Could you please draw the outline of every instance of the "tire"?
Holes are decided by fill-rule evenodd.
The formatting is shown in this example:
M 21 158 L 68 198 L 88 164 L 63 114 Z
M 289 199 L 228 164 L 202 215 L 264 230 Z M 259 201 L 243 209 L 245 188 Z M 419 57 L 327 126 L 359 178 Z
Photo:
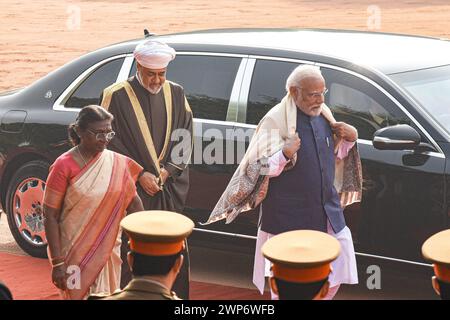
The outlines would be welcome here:
M 44 222 L 44 218 L 41 210 L 36 211 L 38 204 L 42 209 L 42 201 L 45 188 L 45 182 L 48 176 L 49 164 L 43 161 L 37 160 L 27 163 L 19 168 L 12 178 L 7 189 L 6 200 L 6 205 L 9 227 L 12 234 L 17 243 L 25 252 L 34 257 L 47 258 L 47 240 L 45 235 Z

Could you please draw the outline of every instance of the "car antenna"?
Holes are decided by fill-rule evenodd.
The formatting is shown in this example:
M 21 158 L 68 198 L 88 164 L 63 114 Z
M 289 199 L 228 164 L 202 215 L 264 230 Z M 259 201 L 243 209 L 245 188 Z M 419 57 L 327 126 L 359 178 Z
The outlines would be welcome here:
M 144 37 L 147 38 L 155 35 L 154 33 L 150 33 L 147 29 L 144 29 Z

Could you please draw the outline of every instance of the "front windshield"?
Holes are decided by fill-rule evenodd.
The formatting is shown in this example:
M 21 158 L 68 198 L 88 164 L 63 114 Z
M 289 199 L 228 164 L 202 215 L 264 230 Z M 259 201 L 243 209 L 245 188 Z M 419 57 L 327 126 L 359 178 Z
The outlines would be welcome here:
M 396 82 L 410 93 L 423 107 L 428 114 L 440 124 L 450 137 L 450 65 L 444 66 L 421 70 L 412 71 L 391 75 L 390 77 Z

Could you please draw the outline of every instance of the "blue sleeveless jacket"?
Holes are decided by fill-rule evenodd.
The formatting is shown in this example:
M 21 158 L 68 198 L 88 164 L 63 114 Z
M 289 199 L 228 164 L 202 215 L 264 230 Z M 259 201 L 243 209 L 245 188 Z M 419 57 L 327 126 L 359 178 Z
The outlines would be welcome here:
M 327 120 L 323 116 L 309 117 L 297 108 L 297 131 L 301 140 L 301 146 L 297 153 L 297 163 L 291 170 L 284 172 L 279 176 L 270 179 L 267 196 L 262 203 L 261 230 L 273 234 L 277 234 L 288 231 L 302 229 L 309 229 L 327 232 L 327 218 L 336 234 L 345 227 L 345 221 L 341 207 L 339 197 L 334 186 L 335 168 L 334 145 L 331 128 Z

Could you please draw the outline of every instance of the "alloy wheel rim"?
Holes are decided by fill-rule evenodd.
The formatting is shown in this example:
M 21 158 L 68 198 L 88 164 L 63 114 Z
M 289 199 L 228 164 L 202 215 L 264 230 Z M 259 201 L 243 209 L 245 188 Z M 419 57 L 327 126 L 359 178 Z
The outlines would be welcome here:
M 34 246 L 43 246 L 47 244 L 44 225 L 44 217 L 42 207 L 42 203 L 45 187 L 45 181 L 35 177 L 31 177 L 21 182 L 15 192 L 13 200 L 13 215 L 15 224 L 22 238 L 26 240 L 30 244 Z

